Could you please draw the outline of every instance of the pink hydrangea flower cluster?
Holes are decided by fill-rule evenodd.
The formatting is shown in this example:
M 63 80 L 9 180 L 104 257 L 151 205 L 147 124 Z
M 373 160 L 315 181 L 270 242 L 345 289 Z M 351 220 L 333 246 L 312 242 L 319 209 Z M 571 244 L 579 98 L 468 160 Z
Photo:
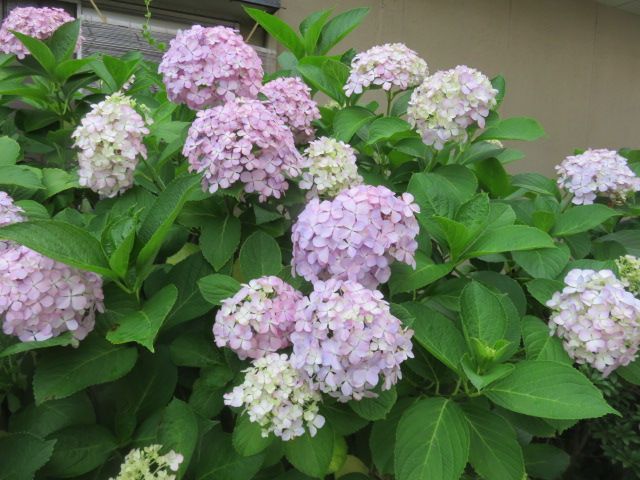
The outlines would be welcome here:
M 193 110 L 209 107 L 236 97 L 254 98 L 258 95 L 264 73 L 260 58 L 254 49 L 244 42 L 241 36 L 233 29 L 221 26 L 213 27 L 204 27 L 196 25 L 189 29 L 178 33 L 170 43 L 170 47 L 164 55 L 158 70 L 163 76 L 169 99 L 177 103 L 183 103 Z
M 300 303 L 297 310 L 295 332 L 290 336 L 293 344 L 292 364 L 306 373 L 312 381 L 315 388 L 334 397 L 343 402 L 377 396 L 373 391 L 380 383 L 383 390 L 389 390 L 401 376 L 400 363 L 413 356 L 411 339 L 413 332 L 402 327 L 400 320 L 393 316 L 381 292 L 368 289 L 356 282 L 332 280 L 325 282 L 316 282 L 309 298 Z
M 250 358 L 260 358 L 268 353 L 277 351 L 290 345 L 289 336 L 294 327 L 296 304 L 302 298 L 302 294 L 276 276 L 267 276 L 252 280 L 241 288 L 235 295 L 224 300 L 216 315 L 213 331 L 217 347 L 229 346 L 241 359 Z
M 432 145 L 437 149 L 442 149 L 445 143 L 451 140 L 464 142 L 467 138 L 466 128 L 474 124 L 484 128 L 486 118 L 491 110 L 496 104 L 497 89 L 493 88 L 489 79 L 479 71 L 465 66 L 458 66 L 452 69 L 438 72 L 426 78 L 424 82 L 413 92 L 408 105 L 407 114 L 409 121 L 415 126 L 422 137 L 425 144 Z
M 280 119 L 259 100 L 237 98 L 220 106 L 198 112 L 196 120 L 191 125 L 183 151 L 190 164 L 190 170 L 203 174 L 203 189 L 212 193 L 221 188 L 226 189 L 238 181 L 242 182 L 247 193 L 258 192 L 260 202 L 270 197 L 279 198 L 288 188 L 287 178 L 300 176 L 303 159 L 295 147 L 293 135 Z
M 341 192 L 335 199 L 322 201 L 313 198 L 299 216 L 292 230 L 293 254 L 292 264 L 295 272 L 310 281 L 337 279 L 355 281 L 373 289 L 380 283 L 386 282 L 390 276 L 390 263 L 394 260 L 415 266 L 414 254 L 417 248 L 416 237 L 420 229 L 414 214 L 420 209 L 413 201 L 413 196 L 405 192 L 400 198 L 384 186 L 360 185 Z
M 118 92 L 108 97 L 103 101 L 93 106 L 91 111 L 85 116 L 72 135 L 75 140 L 75 146 L 81 150 L 78 155 L 79 171 L 79 184 L 89 188 L 104 197 L 113 197 L 133 186 L 134 180 L 134 173 L 140 157 L 146 158 L 147 151 L 143 141 L 144 135 L 149 133 L 145 120 L 136 110 L 134 100 Z
M 321 117 L 317 104 L 311 97 L 311 90 L 302 80 L 296 77 L 282 77 L 270 81 L 263 86 L 261 92 L 268 98 L 267 105 L 291 129 L 297 143 L 307 143 L 315 137 L 315 133 L 311 123 Z
M 15 54 L 20 60 L 30 54 L 28 50 L 12 32 L 14 31 L 42 40 L 49 38 L 59 27 L 66 23 L 74 21 L 74 18 L 62 9 L 45 7 L 41 8 L 29 7 L 21 7 L 13 9 L 3 21 L 0 30 L 0 52 L 7 54 Z
M 388 91 L 395 87 L 403 90 L 420 84 L 429 73 L 427 64 L 417 53 L 401 43 L 394 43 L 375 46 L 364 52 L 357 54 L 353 59 L 351 65 L 351 72 L 344 87 L 347 97 L 356 94 L 361 94 L 363 90 L 373 85 Z
M 310 190 L 310 197 L 319 196 L 334 196 L 343 190 L 361 184 L 363 180 L 358 173 L 356 161 L 356 152 L 350 145 L 329 137 L 321 137 L 311 142 L 305 151 L 305 166 L 299 186 L 304 189 Z
M 556 169 L 559 175 L 558 185 L 569 193 L 573 195 L 572 202 L 579 205 L 592 205 L 598 196 L 608 198 L 615 202 L 624 202 L 627 196 L 636 192 L 640 191 L 640 180 L 629 167 L 626 159 L 614 151 L 605 149 L 590 149 L 581 154 L 566 157 Z
M 244 407 L 250 421 L 258 424 L 262 430 L 262 436 L 266 437 L 271 433 L 285 441 L 303 435 L 306 427 L 312 437 L 324 425 L 325 419 L 319 412 L 320 396 L 292 365 L 286 354 L 271 353 L 254 361 L 251 367 L 245 370 L 245 378 L 243 383 L 224 395 L 225 404 L 235 407 Z
M 618 367 L 628 365 L 636 358 L 640 342 L 640 301 L 627 291 L 623 283 L 609 270 L 591 270 L 573 269 L 564 278 L 565 288 L 560 292 L 556 292 L 546 305 L 553 309 L 550 321 L 550 331 L 562 339 L 566 351 L 578 363 L 591 365 L 607 376 Z
M 73 268 L 48 258 L 26 247 L 9 242 L 0 242 L 0 313 L 3 317 L 3 330 L 5 334 L 17 336 L 21 341 L 43 341 L 70 330 L 76 339 L 81 340 L 94 328 L 96 311 L 103 312 L 103 303 L 102 280 L 98 275 Z M 0 192 L 0 226 L 24 221 L 23 212 L 5 192 Z

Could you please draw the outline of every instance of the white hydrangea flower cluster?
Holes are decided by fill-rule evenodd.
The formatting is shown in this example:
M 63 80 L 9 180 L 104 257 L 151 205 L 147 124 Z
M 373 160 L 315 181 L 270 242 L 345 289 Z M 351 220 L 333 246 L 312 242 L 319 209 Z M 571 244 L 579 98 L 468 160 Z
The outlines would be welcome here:
M 310 385 L 291 364 L 287 354 L 271 353 L 254 361 L 251 367 L 245 370 L 244 383 L 234 388 L 231 392 L 224 395 L 225 404 L 235 407 L 244 407 L 251 422 L 257 423 L 262 429 L 262 436 L 266 437 L 272 433 L 286 442 L 305 433 L 305 425 L 312 437 L 325 424 L 325 418 L 319 414 L 320 393 L 312 389 Z
M 550 331 L 562 339 L 566 351 L 578 364 L 589 364 L 607 376 L 618 367 L 627 365 L 635 359 L 640 345 L 640 301 L 631 294 L 611 270 L 572 269 L 564 278 L 565 288 L 560 292 L 556 292 L 547 304 L 553 311 L 550 320 Z
M 635 295 L 640 295 L 640 259 L 631 255 L 626 255 L 616 260 L 616 264 L 620 278 L 627 288 Z
M 474 124 L 484 128 L 486 118 L 491 110 L 496 104 L 496 96 L 498 92 L 491 84 L 489 78 L 476 69 L 461 65 L 447 71 L 439 71 L 425 79 L 421 85 L 415 89 L 410 99 L 407 111 L 408 120 L 413 124 L 421 135 L 425 144 L 430 145 L 439 150 L 450 140 L 459 141 L 465 141 L 467 137 L 466 129 Z
M 146 158 L 147 152 L 143 141 L 144 135 L 148 134 L 147 122 L 136 110 L 134 100 L 118 91 L 92 107 L 92 109 L 83 119 L 72 135 L 75 140 L 75 146 L 80 149 L 78 157 L 79 167 L 79 184 L 87 187 L 104 197 L 113 197 L 133 186 L 134 173 L 140 157 Z
M 352 59 L 350 75 L 344 87 L 347 96 L 363 93 L 364 90 L 372 85 L 380 87 L 388 92 L 394 87 L 404 90 L 420 84 L 429 73 L 427 64 L 417 53 L 401 43 L 395 43 L 375 46 L 358 54 Z
M 356 152 L 350 145 L 329 137 L 322 137 L 310 143 L 304 153 L 305 157 L 305 166 L 303 171 L 302 180 L 299 184 L 301 188 L 309 190 L 309 197 L 322 196 L 334 196 L 343 190 L 363 183 L 362 177 L 358 174 L 356 160 Z
M 164 455 L 160 455 L 161 445 L 151 445 L 146 447 L 131 450 L 125 458 L 118 475 L 114 478 L 108 480 L 176 480 L 176 473 L 184 459 L 183 455 L 177 453 L 172 450 Z
M 626 159 L 613 150 L 601 149 L 588 149 L 584 153 L 566 157 L 556 168 L 558 175 L 558 185 L 566 191 L 573 195 L 572 203 L 579 205 L 592 205 L 598 196 L 608 198 L 617 203 L 623 203 L 630 194 L 640 191 L 640 180 L 629 167 Z

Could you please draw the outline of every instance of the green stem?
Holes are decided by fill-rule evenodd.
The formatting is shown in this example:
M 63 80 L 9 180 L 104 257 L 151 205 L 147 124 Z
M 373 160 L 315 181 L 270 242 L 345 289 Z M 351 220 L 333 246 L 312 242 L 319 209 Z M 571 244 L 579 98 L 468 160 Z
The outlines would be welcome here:
M 395 95 L 391 90 L 387 90 L 389 91 L 386 91 L 387 104 L 386 111 L 386 117 L 390 116 L 391 109 L 392 103 Z

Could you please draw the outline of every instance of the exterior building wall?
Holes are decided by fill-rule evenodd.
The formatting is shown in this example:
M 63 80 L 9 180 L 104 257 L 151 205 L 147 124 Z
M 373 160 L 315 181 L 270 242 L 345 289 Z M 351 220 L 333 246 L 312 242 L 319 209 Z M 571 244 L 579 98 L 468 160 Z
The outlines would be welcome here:
M 538 171 L 552 175 L 554 166 L 577 147 L 640 148 L 640 16 L 602 5 L 589 0 L 342 0 L 335 11 L 370 5 L 371 11 L 364 23 L 345 40 L 344 47 L 355 47 L 358 51 L 383 42 L 403 42 L 420 53 L 433 71 L 464 64 L 477 68 L 489 75 L 503 74 L 507 81 L 507 95 L 502 110 L 504 116 L 530 116 L 539 120 L 547 132 L 547 137 L 531 144 L 520 142 L 514 146 L 527 152 L 526 159 L 512 165 L 511 171 Z M 309 13 L 333 5 L 315 0 L 283 0 L 279 14 L 286 22 L 297 24 Z

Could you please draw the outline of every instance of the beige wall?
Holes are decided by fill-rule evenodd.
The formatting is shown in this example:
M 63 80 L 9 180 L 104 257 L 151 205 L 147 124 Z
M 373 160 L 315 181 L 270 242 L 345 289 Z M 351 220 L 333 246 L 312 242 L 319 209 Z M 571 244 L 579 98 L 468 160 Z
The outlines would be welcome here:
M 511 171 L 539 171 L 551 175 L 554 165 L 576 148 L 595 147 L 619 148 L 624 146 L 640 148 L 640 16 L 604 6 L 588 0 L 343 0 L 333 3 L 310 0 L 284 0 L 279 15 L 286 21 L 297 25 L 305 16 L 314 11 L 337 4 L 336 11 L 362 6 L 370 6 L 372 10 L 362 26 L 349 37 L 342 46 L 361 50 L 380 43 L 403 42 L 420 53 L 433 71 L 464 64 L 480 69 L 490 76 L 503 73 L 507 80 L 507 96 L 502 108 L 503 116 L 530 116 L 540 120 L 548 137 L 533 143 L 512 145 L 527 152 L 527 158 L 512 166 Z

